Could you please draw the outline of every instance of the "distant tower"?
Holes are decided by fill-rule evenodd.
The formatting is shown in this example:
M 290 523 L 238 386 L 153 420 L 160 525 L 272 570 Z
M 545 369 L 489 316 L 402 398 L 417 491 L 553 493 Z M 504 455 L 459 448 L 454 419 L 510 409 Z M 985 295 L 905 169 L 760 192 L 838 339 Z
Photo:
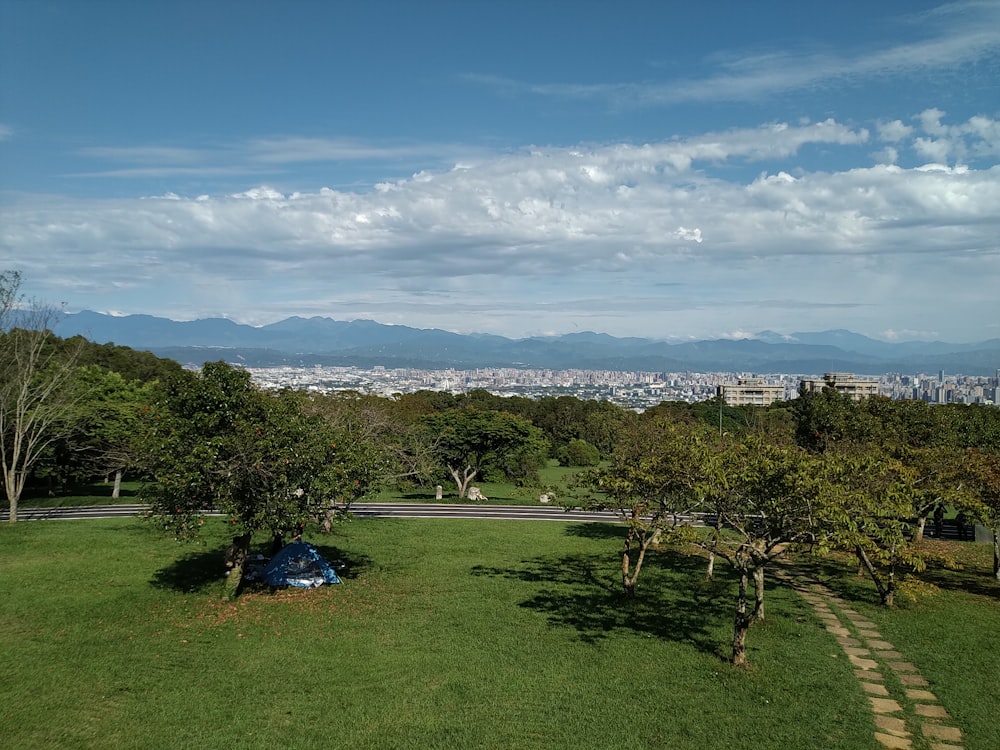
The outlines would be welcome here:
M 944 383 L 945 373 L 943 369 L 942 368 L 939 372 L 939 383 Z

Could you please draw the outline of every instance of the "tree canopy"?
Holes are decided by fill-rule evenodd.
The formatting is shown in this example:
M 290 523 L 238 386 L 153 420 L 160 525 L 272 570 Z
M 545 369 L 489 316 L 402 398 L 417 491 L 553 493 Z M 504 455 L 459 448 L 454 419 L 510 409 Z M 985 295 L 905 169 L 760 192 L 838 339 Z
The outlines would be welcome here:
M 248 373 L 222 362 L 206 363 L 200 373 L 185 372 L 161 384 L 146 419 L 144 467 L 152 479 L 141 492 L 154 517 L 181 539 L 197 536 L 208 508 L 227 514 L 235 534 L 232 558 L 234 589 L 237 585 L 252 534 L 263 531 L 277 537 L 295 534 L 307 521 L 325 514 L 347 511 L 350 504 L 376 489 L 380 474 L 377 453 L 361 442 L 339 443 L 337 433 L 327 427 L 319 417 L 304 414 L 299 398 L 291 392 L 264 393 L 253 385 Z

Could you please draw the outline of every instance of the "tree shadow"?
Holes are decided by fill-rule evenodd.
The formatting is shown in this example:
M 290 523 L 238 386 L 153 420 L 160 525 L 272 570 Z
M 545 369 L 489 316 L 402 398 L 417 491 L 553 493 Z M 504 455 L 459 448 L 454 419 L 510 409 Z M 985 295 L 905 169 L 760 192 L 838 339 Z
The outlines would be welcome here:
M 962 591 L 971 594 L 995 599 L 1000 597 L 1000 587 L 990 570 L 964 565 L 958 569 L 947 566 L 939 562 L 929 562 L 926 569 L 920 574 L 920 578 L 936 586 L 941 589 Z
M 225 549 L 221 547 L 191 553 L 156 571 L 150 583 L 156 588 L 172 590 L 183 593 L 199 593 L 219 584 L 225 579 Z M 346 552 L 334 546 L 312 543 L 317 550 L 334 568 L 339 578 L 343 580 L 352 580 L 358 578 L 364 570 L 371 566 L 371 558 L 363 553 Z M 266 589 L 266 585 L 259 582 L 244 580 L 239 590 Z M 250 554 L 270 555 L 269 545 L 255 545 Z
M 868 574 L 857 575 L 857 562 L 848 557 L 816 557 L 802 556 L 795 559 L 794 566 L 797 572 L 823 585 L 845 600 L 881 606 L 879 596 Z M 1000 592 L 990 571 L 985 571 L 977 567 L 965 566 L 958 569 L 946 565 L 938 560 L 929 560 L 925 569 L 916 575 L 917 580 L 932 584 L 941 590 L 960 591 L 973 595 L 996 599 Z
M 574 523 L 567 526 L 564 532 L 566 536 L 581 538 L 599 541 L 611 539 L 623 539 L 625 535 L 625 527 L 619 523 L 595 522 L 587 522 L 585 523 Z
M 352 580 L 358 578 L 364 570 L 371 566 L 372 560 L 368 555 L 350 551 L 346 551 L 334 546 L 319 544 L 312 542 L 317 551 L 333 566 L 339 578 L 346 580 Z
M 215 548 L 191 553 L 156 571 L 150 583 L 156 588 L 172 590 L 183 593 L 198 593 L 218 584 L 224 579 L 225 563 L 225 552 L 223 548 Z
M 537 557 L 523 560 L 518 567 L 502 568 L 475 566 L 471 575 L 498 577 L 520 582 L 534 590 L 519 605 L 544 615 L 552 627 L 572 628 L 583 642 L 596 643 L 620 633 L 630 632 L 660 639 L 689 644 L 698 650 L 724 661 L 728 658 L 718 637 L 718 624 L 730 618 L 732 602 L 727 585 L 704 583 L 704 560 L 665 550 L 647 556 L 636 595 L 629 599 L 621 591 L 614 561 L 606 556 L 582 554 Z
M 413 500 L 427 502 L 446 502 L 448 498 L 447 492 L 443 495 L 442 500 L 436 500 L 434 491 L 421 491 L 417 490 L 399 494 L 399 497 L 404 500 Z

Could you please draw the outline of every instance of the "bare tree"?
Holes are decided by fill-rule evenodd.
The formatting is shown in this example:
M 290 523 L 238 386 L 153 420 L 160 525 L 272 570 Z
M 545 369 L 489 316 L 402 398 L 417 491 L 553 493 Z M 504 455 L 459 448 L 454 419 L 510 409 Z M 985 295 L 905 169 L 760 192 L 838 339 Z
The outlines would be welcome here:
M 9 506 L 9 522 L 16 523 L 19 501 L 32 467 L 50 444 L 61 436 L 69 401 L 73 399 L 71 384 L 79 351 L 79 346 L 66 347 L 51 331 L 59 310 L 31 299 L 27 301 L 20 292 L 21 276 L 17 271 L 0 272 L 0 469 Z

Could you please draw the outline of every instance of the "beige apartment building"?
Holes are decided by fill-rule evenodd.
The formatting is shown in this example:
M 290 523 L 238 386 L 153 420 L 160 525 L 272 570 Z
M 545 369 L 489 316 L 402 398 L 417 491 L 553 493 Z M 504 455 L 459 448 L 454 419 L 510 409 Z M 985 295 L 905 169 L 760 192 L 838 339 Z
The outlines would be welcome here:
M 825 373 L 822 380 L 802 380 L 802 387 L 807 392 L 815 392 L 822 391 L 825 386 L 831 385 L 839 392 L 848 396 L 855 401 L 879 394 L 879 381 L 875 379 L 864 379 L 848 373 Z
M 774 402 L 785 399 L 785 386 L 767 384 L 759 379 L 740 379 L 734 384 L 725 384 L 719 385 L 717 391 L 719 396 L 723 397 L 727 405 L 734 406 L 747 405 L 766 406 Z

